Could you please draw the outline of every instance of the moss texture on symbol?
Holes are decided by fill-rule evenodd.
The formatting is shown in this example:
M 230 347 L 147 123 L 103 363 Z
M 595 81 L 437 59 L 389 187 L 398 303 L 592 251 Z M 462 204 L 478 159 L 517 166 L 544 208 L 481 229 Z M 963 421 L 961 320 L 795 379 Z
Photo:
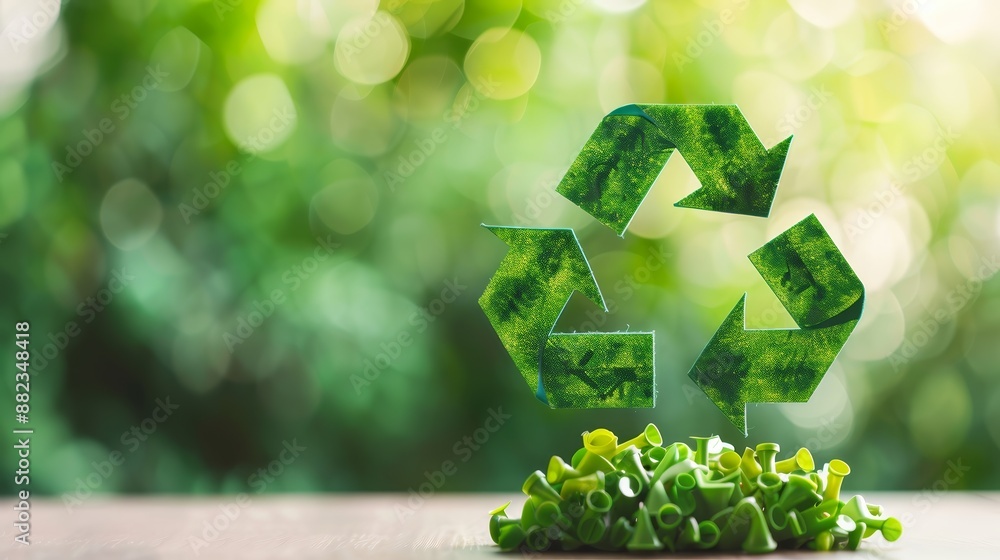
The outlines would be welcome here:
M 555 408 L 650 408 L 655 405 L 654 376 L 654 337 L 652 332 L 640 333 L 592 333 L 554 334 L 548 339 L 543 352 L 541 369 L 543 382 L 550 405 Z
M 767 151 L 736 105 L 626 105 L 605 116 L 583 147 L 559 185 L 557 191 L 618 233 L 622 235 L 675 148 L 680 152 L 701 184 L 700 188 L 678 202 L 676 206 L 765 217 L 769 214 L 790 143 L 791 136 Z
M 606 311 L 604 301 L 586 258 L 572 229 L 555 229 L 485 226 L 511 247 L 478 301 L 522 375 L 538 399 L 556 408 L 620 408 L 653 406 L 653 333 L 617 333 L 551 334 L 554 326 L 573 292 L 579 291 Z
M 738 428 L 747 433 L 745 414 L 747 402 L 802 402 L 807 401 L 846 342 L 861 316 L 864 302 L 864 287 L 816 217 L 812 214 L 750 255 L 750 259 L 801 329 L 745 329 L 745 294 L 725 319 L 690 371 L 689 376 Z

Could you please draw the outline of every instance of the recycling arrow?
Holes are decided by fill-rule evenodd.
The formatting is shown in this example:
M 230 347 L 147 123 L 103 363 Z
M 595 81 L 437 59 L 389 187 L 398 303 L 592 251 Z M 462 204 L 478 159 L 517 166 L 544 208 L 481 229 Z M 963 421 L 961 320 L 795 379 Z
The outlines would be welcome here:
M 804 402 L 808 400 L 855 328 L 862 314 L 865 292 L 863 285 L 815 215 L 811 215 L 752 253 L 748 257 L 800 329 L 745 329 L 745 294 L 729 314 L 690 370 L 689 376 L 746 436 L 746 402 Z
M 538 399 L 554 408 L 607 408 L 650 407 L 654 406 L 653 332 L 621 333 L 552 333 L 557 321 L 573 292 L 578 291 L 607 312 L 604 299 L 573 229 L 553 229 L 489 226 L 484 226 L 509 245 L 510 249 L 480 298 L 479 303 L 526 381 Z
M 701 184 L 700 188 L 678 202 L 674 206 L 764 217 L 769 215 L 791 140 L 791 136 L 768 150 L 764 147 L 736 105 L 633 105 L 618 108 L 605 117 L 581 150 L 557 188 L 558 192 L 622 236 L 656 178 L 675 149 L 680 152 Z
M 578 290 L 606 311 L 601 293 L 574 232 L 570 230 L 485 226 L 511 247 L 479 302 L 536 397 L 553 407 L 651 407 L 655 399 L 653 333 L 555 333 L 554 326 L 573 292 Z M 798 402 L 807 401 L 858 323 L 864 304 L 864 287 L 816 217 L 811 215 L 749 255 L 751 261 L 798 325 L 798 329 L 746 330 L 744 295 L 700 355 L 688 375 L 735 425 L 747 433 L 745 411 L 747 402 Z M 680 151 L 702 186 L 678 202 L 675 206 L 768 217 L 792 137 L 766 150 L 736 105 L 627 105 L 605 116 L 557 187 L 558 192 L 622 235 L 674 150 Z

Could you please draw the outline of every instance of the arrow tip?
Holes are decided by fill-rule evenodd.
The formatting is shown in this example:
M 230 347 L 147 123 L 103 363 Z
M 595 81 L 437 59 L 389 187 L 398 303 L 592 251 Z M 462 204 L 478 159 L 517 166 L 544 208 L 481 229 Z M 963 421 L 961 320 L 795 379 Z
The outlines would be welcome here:
M 495 226 L 483 224 L 483 226 L 507 244 L 511 249 L 508 258 L 516 259 L 507 262 L 514 267 L 538 266 L 553 273 L 561 269 L 574 281 L 570 287 L 581 293 L 606 312 L 607 307 L 589 263 L 573 229 L 569 228 L 537 228 L 514 226 Z
M 704 185 L 673 205 L 677 207 L 697 209 L 767 218 L 770 212 L 793 136 L 789 137 L 768 150 L 763 150 L 755 159 L 752 155 L 722 172 L 716 181 Z
M 785 139 L 766 151 L 767 155 L 765 159 L 767 165 L 766 170 L 773 182 L 776 190 L 779 180 L 794 136 L 790 136 Z
M 767 150 L 769 156 L 780 157 L 782 162 L 783 163 L 790 148 L 790 145 L 795 135 L 791 135 L 771 148 Z
M 738 344 L 745 329 L 745 313 L 746 293 L 728 315 L 689 371 L 688 376 L 736 427 L 740 428 L 747 435 L 746 418 L 746 401 L 743 392 L 743 378 L 737 375 L 745 358 L 739 350 Z

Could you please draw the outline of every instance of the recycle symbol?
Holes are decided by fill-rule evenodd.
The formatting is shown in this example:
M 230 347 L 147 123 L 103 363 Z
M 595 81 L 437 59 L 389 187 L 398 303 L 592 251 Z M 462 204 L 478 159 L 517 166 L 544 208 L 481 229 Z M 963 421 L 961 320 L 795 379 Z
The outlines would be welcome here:
M 655 406 L 654 332 L 552 332 L 573 291 L 578 291 L 607 312 L 601 292 L 574 230 L 567 228 L 535 228 L 483 225 L 511 247 L 478 302 L 536 398 L 554 408 L 647 408 Z M 797 325 L 797 329 L 745 329 L 745 292 L 693 364 L 688 376 L 746 436 L 746 403 L 807 402 L 856 326 L 864 308 L 864 286 L 814 214 L 810 215 L 747 256 Z M 702 186 L 674 206 L 767 218 L 770 212 L 792 136 L 766 150 L 736 105 L 632 105 L 619 108 L 604 117 L 555 190 L 623 237 L 626 228 L 675 149 L 681 153 Z

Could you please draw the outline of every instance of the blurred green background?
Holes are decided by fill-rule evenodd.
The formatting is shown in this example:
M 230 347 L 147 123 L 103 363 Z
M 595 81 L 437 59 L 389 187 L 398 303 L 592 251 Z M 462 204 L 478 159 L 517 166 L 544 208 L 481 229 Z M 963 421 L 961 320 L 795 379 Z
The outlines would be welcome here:
M 553 453 L 571 455 L 583 430 L 605 425 L 628 438 L 654 420 L 669 441 L 714 431 L 739 447 L 773 439 L 787 450 L 807 444 L 821 462 L 840 456 L 854 467 L 848 485 L 860 489 L 937 489 L 948 468 L 968 468 L 949 488 L 1000 488 L 1000 285 L 992 276 L 1000 264 L 1000 114 L 1000 36 L 994 30 L 1000 7 L 982 0 L 839 1 L 479 0 L 68 0 L 0 1 L 0 277 L 5 303 L 0 310 L 8 372 L 14 370 L 13 323 L 31 321 L 32 490 L 39 493 L 140 492 L 208 493 L 253 490 L 251 475 L 280 457 L 285 441 L 307 448 L 265 487 L 267 491 L 361 491 L 414 489 L 446 460 L 459 465 L 442 489 L 512 491 Z M 534 400 L 476 302 L 507 248 L 479 223 L 575 227 L 612 312 L 605 315 L 576 294 L 559 330 L 656 330 L 658 401 L 652 410 L 552 411 Z M 816 213 L 867 287 L 867 307 L 859 327 L 809 403 L 749 406 L 750 438 L 744 439 L 685 374 L 740 295 L 748 291 L 748 327 L 794 327 L 745 255 L 810 213 Z M 672 158 L 623 239 L 553 192 L 555 185 L 604 113 L 630 102 L 738 103 L 766 147 L 795 135 L 770 219 L 677 209 L 671 205 L 699 185 L 679 154 Z M 462 438 L 480 436 L 491 409 L 510 417 L 480 445 Z M 0 402 L 13 403 L 14 375 L 0 383 Z M 157 402 L 167 399 L 179 407 L 165 418 Z M 110 473 L 102 465 L 117 451 L 123 459 Z M 11 403 L 3 424 L 15 427 Z

